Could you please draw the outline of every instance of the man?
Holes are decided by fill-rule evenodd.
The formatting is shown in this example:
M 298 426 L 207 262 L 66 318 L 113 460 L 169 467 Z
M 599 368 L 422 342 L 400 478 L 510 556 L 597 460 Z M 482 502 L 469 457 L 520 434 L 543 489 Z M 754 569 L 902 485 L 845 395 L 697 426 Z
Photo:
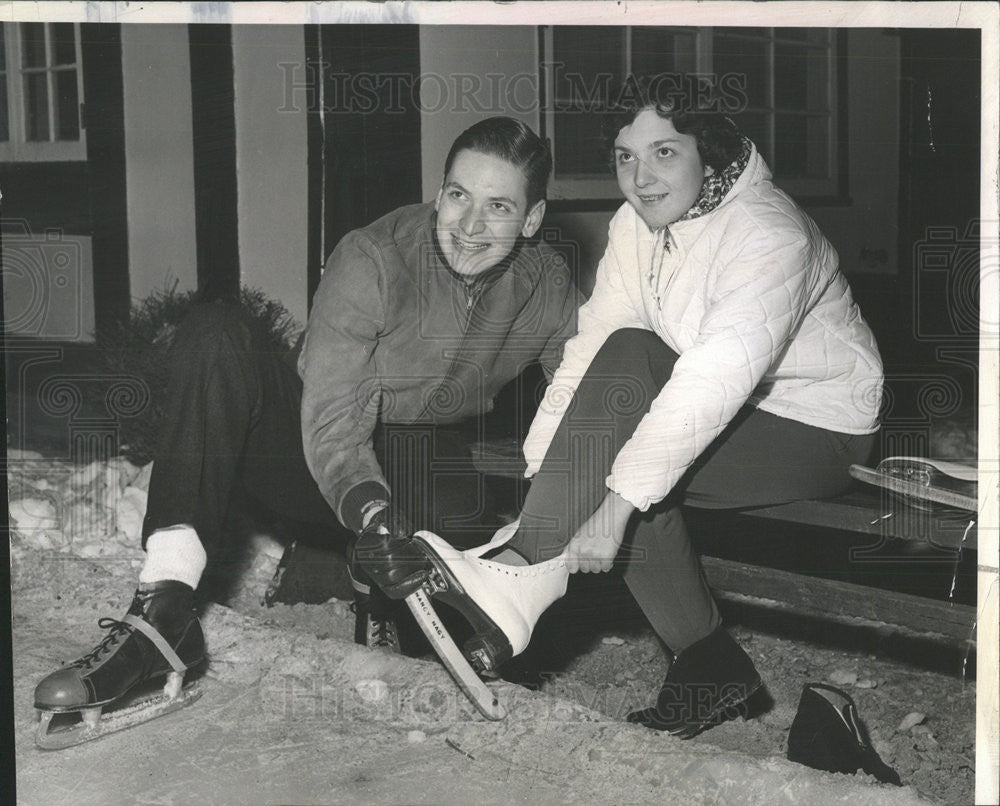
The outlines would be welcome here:
M 493 529 L 464 438 L 501 388 L 533 361 L 540 360 L 549 376 L 559 364 L 563 342 L 574 333 L 579 298 L 563 260 L 548 245 L 532 240 L 542 221 L 551 158 L 546 144 L 524 125 L 508 118 L 489 118 L 460 134 L 448 154 L 442 186 L 434 203 L 403 207 L 346 236 L 331 255 L 315 297 L 298 364 L 300 378 L 238 311 L 220 302 L 199 307 L 178 329 L 174 339 L 161 445 L 156 455 L 143 534 L 146 557 L 132 606 L 91 653 L 40 681 L 34 702 L 44 713 L 82 711 L 86 723 L 98 728 L 101 707 L 120 699 L 141 682 L 168 675 L 168 699 L 180 698 L 182 676 L 204 658 L 204 642 L 193 596 L 208 559 L 222 550 L 222 523 L 233 492 L 238 487 L 279 515 L 298 522 L 327 525 L 331 532 L 386 526 L 394 535 L 448 524 L 457 541 L 474 545 Z M 372 625 L 362 605 L 366 634 Z

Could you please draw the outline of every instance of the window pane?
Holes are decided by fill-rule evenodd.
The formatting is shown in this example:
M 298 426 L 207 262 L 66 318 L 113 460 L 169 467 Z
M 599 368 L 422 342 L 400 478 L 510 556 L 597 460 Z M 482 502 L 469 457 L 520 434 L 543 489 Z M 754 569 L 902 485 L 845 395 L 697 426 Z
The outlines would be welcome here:
M 553 29 L 553 61 L 560 64 L 554 65 L 553 132 L 553 152 L 556 176 L 607 175 L 607 161 L 601 129 L 601 115 L 594 112 L 594 105 L 604 103 L 619 90 L 623 79 L 624 31 L 616 32 L 603 28 L 576 26 L 558 26 Z
M 0 74 L 0 141 L 6 142 L 10 140 L 8 110 L 7 83 L 6 74 Z
M 557 177 L 588 175 L 610 176 L 609 155 L 602 132 L 600 115 L 584 115 L 571 111 L 554 113 L 554 147 L 555 173 Z
M 696 49 L 694 32 L 680 32 L 666 28 L 652 27 L 634 27 L 632 31 L 632 58 L 631 71 L 636 75 L 655 75 L 667 72 L 677 73 L 692 72 L 696 70 Z
M 21 34 L 22 66 L 27 67 L 40 67 L 45 66 L 45 39 L 43 23 L 20 23 Z
M 76 56 L 74 24 L 70 23 L 50 23 L 50 29 L 53 57 L 53 64 L 59 65 L 76 64 Z
M 765 113 L 757 113 L 746 112 L 733 116 L 734 121 L 742 132 L 746 136 L 753 142 L 767 163 L 773 167 L 771 148 L 767 132 L 767 121 Z
M 55 108 L 56 118 L 56 140 L 79 140 L 80 129 L 79 124 L 79 109 L 77 85 L 77 75 L 75 70 L 63 70 L 54 73 L 56 81 L 56 91 L 57 95 Z
M 779 109 L 803 111 L 828 111 L 827 75 L 827 58 L 824 50 L 785 44 L 775 44 L 775 106 Z
M 831 119 L 826 116 L 809 116 L 807 120 L 808 149 L 807 156 L 806 177 L 811 178 L 827 179 L 831 177 L 829 148 L 830 149 L 831 135 L 830 131 Z
M 807 119 L 803 116 L 787 115 L 778 114 L 775 118 L 775 140 L 777 157 L 773 168 L 776 177 L 803 177 L 807 175 L 808 155 Z
M 24 96 L 26 131 L 26 140 L 31 141 L 49 141 L 48 97 L 47 78 L 47 73 L 33 73 L 24 76 Z
M 808 62 L 807 51 L 803 48 L 785 44 L 775 44 L 775 107 L 805 111 L 808 104 L 807 81 Z
M 553 50 L 556 62 L 560 63 L 555 69 L 554 91 L 557 105 L 571 105 L 578 109 L 581 104 L 606 101 L 609 95 L 619 88 L 623 80 L 624 32 L 614 32 L 604 28 L 577 26 L 558 26 L 553 29 Z
M 716 33 L 713 37 L 713 69 L 720 81 L 725 75 L 736 75 L 741 77 L 741 84 L 745 81 L 745 91 L 749 107 L 754 108 L 768 107 L 769 83 L 767 73 L 767 42 L 721 36 Z

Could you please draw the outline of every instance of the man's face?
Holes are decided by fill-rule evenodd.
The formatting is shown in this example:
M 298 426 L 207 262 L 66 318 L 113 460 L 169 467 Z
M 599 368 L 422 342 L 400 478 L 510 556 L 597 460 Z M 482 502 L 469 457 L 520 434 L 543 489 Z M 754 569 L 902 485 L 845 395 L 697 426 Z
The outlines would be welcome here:
M 616 170 L 619 187 L 626 198 L 646 224 L 654 230 L 671 223 L 685 214 L 698 198 L 704 179 L 714 171 L 702 163 L 694 136 L 678 133 L 670 120 L 662 118 L 652 109 L 640 111 L 631 124 L 621 129 L 614 144 Z
M 539 201 L 528 210 L 526 177 L 519 167 L 495 156 L 471 150 L 462 150 L 456 155 L 434 203 L 437 211 L 436 233 L 442 251 L 450 267 L 457 273 L 471 278 L 495 266 L 509 254 L 519 236 L 529 237 L 537 231 L 544 213 L 545 201 Z

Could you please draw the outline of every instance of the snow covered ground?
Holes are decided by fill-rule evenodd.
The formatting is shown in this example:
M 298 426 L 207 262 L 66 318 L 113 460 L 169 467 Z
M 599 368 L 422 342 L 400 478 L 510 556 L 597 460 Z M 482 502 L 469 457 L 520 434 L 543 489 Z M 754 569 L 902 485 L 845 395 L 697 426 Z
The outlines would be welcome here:
M 691 803 L 964 803 L 973 801 L 975 684 L 960 677 L 926 671 L 873 655 L 825 647 L 736 627 L 736 634 L 758 665 L 769 689 L 766 705 L 749 719 L 730 721 L 686 743 L 625 723 L 623 711 L 652 702 L 663 674 L 663 654 L 651 633 L 640 627 L 594 631 L 533 690 L 504 681 L 493 683 L 511 713 L 503 722 L 488 723 L 476 715 L 435 659 L 410 659 L 362 649 L 351 642 L 352 617 L 345 602 L 264 608 L 258 600 L 278 558 L 278 547 L 264 537 L 255 541 L 230 605 L 208 604 L 203 619 L 211 655 L 202 699 L 180 713 L 67 750 L 47 754 L 32 746 L 36 720 L 31 691 L 41 676 L 90 649 L 102 635 L 95 622 L 102 616 L 121 617 L 131 597 L 141 559 L 139 536 L 150 470 L 119 459 L 78 468 L 28 452 L 10 451 L 9 466 L 18 804 L 362 803 L 654 803 L 682 798 Z M 880 785 L 871 777 L 826 774 L 785 760 L 787 734 L 803 682 L 830 680 L 850 691 L 883 759 L 900 771 L 905 788 Z

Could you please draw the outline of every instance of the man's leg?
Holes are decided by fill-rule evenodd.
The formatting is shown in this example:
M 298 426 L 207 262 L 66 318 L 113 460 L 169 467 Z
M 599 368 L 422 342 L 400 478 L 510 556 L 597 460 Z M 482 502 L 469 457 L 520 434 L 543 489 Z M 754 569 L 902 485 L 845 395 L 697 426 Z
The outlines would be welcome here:
M 428 530 L 444 536 L 453 547 L 466 548 L 480 545 L 488 540 L 496 530 L 496 503 L 485 482 L 485 476 L 475 468 L 469 447 L 478 432 L 474 420 L 455 424 L 443 425 L 382 425 L 375 441 L 376 453 L 392 494 L 392 505 L 417 530 Z
M 335 520 L 308 471 L 302 454 L 298 402 L 301 398 L 301 382 L 240 310 L 223 302 L 198 306 L 178 327 L 170 352 L 168 382 L 160 442 L 155 456 L 142 535 L 148 560 L 139 579 L 150 582 L 165 578 L 178 578 L 195 588 L 201 570 L 197 566 L 198 543 L 202 550 L 201 561 L 222 551 L 223 525 L 236 485 L 241 484 L 255 497 L 274 511 L 301 521 L 335 524 Z
M 46 676 L 35 690 L 35 704 L 44 711 L 82 711 L 85 723 L 97 730 L 102 706 L 125 697 L 133 687 L 159 677 L 166 677 L 165 702 L 181 702 L 181 676 L 204 658 L 205 648 L 194 596 L 209 554 L 218 552 L 223 535 L 222 526 L 234 487 L 247 468 L 263 474 L 263 465 L 301 451 L 301 440 L 297 438 L 298 448 L 282 447 L 287 440 L 267 442 L 267 450 L 258 450 L 269 416 L 281 421 L 286 415 L 271 408 L 271 397 L 277 394 L 294 398 L 294 388 L 268 374 L 279 358 L 265 349 L 239 310 L 220 303 L 198 306 L 178 327 L 170 350 L 168 386 L 165 401 L 160 443 L 155 457 L 142 539 L 147 554 L 133 601 L 125 618 L 114 622 L 105 638 L 79 661 Z M 312 481 L 309 477 L 294 479 L 286 467 L 275 480 L 270 501 Z M 298 515 L 311 511 L 308 491 L 299 492 Z M 297 429 L 297 410 L 286 427 L 283 433 Z M 318 501 L 311 505 L 322 514 Z

